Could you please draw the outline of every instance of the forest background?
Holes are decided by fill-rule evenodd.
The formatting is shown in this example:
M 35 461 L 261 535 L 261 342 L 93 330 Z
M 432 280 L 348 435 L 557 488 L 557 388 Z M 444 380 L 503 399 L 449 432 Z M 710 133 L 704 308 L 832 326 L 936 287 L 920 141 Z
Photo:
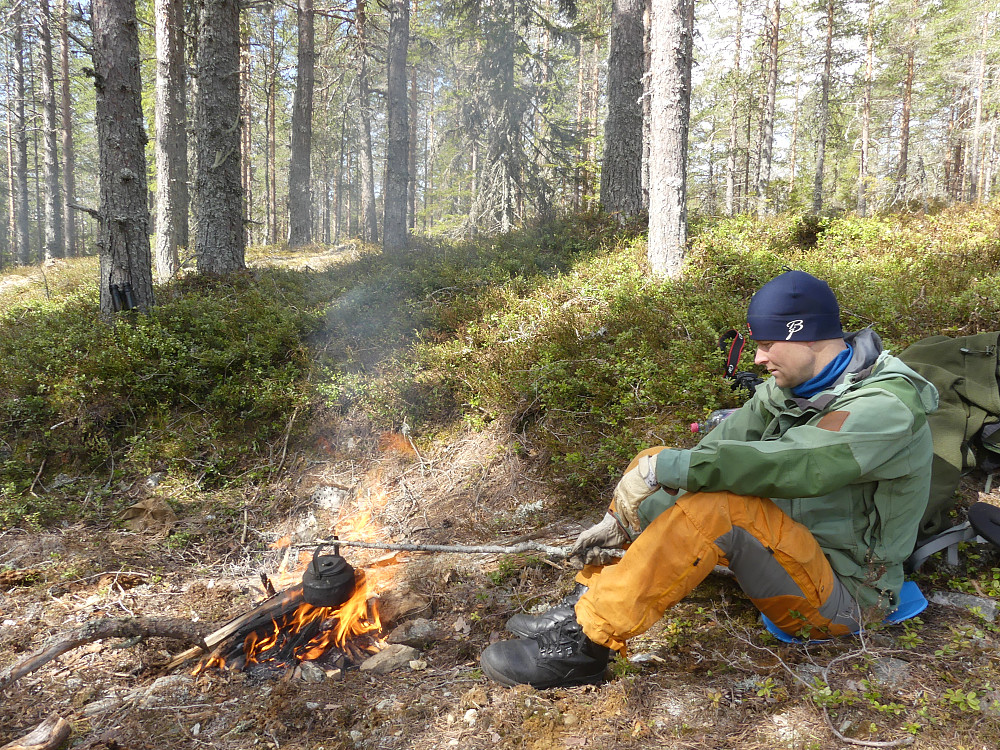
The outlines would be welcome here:
M 995 330 L 1000 314 L 997 180 L 995 3 L 669 4 L 681 41 L 673 58 L 692 78 L 680 183 L 683 272 L 662 274 L 650 251 L 654 113 L 652 19 L 644 2 L 351 3 L 342 8 L 253 4 L 228 15 L 236 116 L 207 113 L 204 93 L 216 55 L 205 58 L 205 14 L 226 4 L 134 6 L 138 18 L 110 24 L 112 43 L 134 35 L 135 94 L 144 119 L 124 118 L 146 166 L 102 170 L 97 81 L 107 81 L 87 7 L 8 2 L 4 8 L 6 192 L 0 306 L 0 666 L 7 670 L 61 628 L 132 614 L 222 622 L 259 601 L 259 572 L 294 583 L 286 540 L 354 530 L 367 539 L 472 544 L 534 537 L 568 545 L 582 521 L 595 520 L 628 458 L 650 444 L 691 445 L 690 423 L 743 399 L 722 377 L 718 334 L 741 323 L 750 293 L 790 264 L 831 280 L 850 329 L 873 324 L 894 352 L 924 336 Z M 732 581 L 714 578 L 631 646 L 642 659 L 616 661 L 610 681 L 599 687 L 526 694 L 490 685 L 477 669 L 477 656 L 513 612 L 543 607 L 566 591 L 571 574 L 554 561 L 528 555 L 396 558 L 391 594 L 413 596 L 421 605 L 385 621 L 393 626 L 419 612 L 440 627 L 422 647 L 425 668 L 374 679 L 350 670 L 341 681 L 260 686 L 241 673 L 164 674 L 176 643 L 151 637 L 128 649 L 94 643 L 5 689 L 0 740 L 18 738 L 54 709 L 73 721 L 74 744 L 91 748 L 171 746 L 390 747 L 835 747 L 916 740 L 927 748 L 990 747 L 1000 722 L 995 681 L 1000 564 L 991 549 L 967 548 L 958 569 L 935 560 L 917 578 L 925 593 L 973 596 L 971 608 L 937 603 L 904 628 L 803 650 L 775 646 Z M 158 281 L 136 311 L 105 264 L 111 256 L 107 184 L 116 182 L 140 194 L 131 246 L 154 245 L 123 264 Z M 204 223 L 224 215 L 197 202 L 231 195 L 200 182 L 235 164 L 237 222 L 228 222 L 227 267 L 203 267 Z M 156 37 L 184 24 L 181 88 L 157 86 Z M 183 101 L 181 176 L 164 180 L 160 116 Z M 409 12 L 405 74 L 390 84 L 392 20 Z M 146 504 L 174 515 L 160 534 L 126 525 L 133 506 Z M 956 500 L 956 521 L 972 499 L 1000 502 L 973 474 Z M 301 94 L 312 18 L 315 92 L 307 119 Z M 389 120 L 389 94 L 402 79 L 407 126 L 401 135 Z M 635 63 L 609 60 L 626 25 Z M 190 222 L 189 239 L 163 244 L 164 228 Z M 616 104 L 629 110 L 630 138 L 615 135 Z M 147 701 L 162 676 L 174 686 L 166 701 Z M 209 136 L 236 140 L 199 155 Z M 192 193 L 161 208 L 170 186 Z M 309 123 L 309 149 L 294 133 Z

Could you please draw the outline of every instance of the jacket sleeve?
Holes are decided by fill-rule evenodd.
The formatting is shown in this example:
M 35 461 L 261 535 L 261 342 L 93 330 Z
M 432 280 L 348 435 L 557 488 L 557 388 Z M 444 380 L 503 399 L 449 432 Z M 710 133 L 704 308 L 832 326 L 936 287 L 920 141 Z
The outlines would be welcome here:
M 662 451 L 657 457 L 656 472 L 661 485 L 695 491 L 730 491 L 738 494 L 777 498 L 798 498 L 822 496 L 851 483 L 882 479 L 903 474 L 913 467 L 897 467 L 889 460 L 909 443 L 919 424 L 910 408 L 896 395 L 881 388 L 865 388 L 846 395 L 833 404 L 829 410 L 815 414 L 807 423 L 791 427 L 771 438 L 762 439 L 752 418 L 756 399 L 729 418 L 742 418 L 715 436 L 715 429 L 693 449 Z

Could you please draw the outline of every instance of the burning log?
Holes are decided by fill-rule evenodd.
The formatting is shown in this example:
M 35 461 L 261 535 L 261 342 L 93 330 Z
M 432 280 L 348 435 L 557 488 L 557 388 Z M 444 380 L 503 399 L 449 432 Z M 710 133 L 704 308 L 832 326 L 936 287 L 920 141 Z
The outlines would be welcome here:
M 2 746 L 0 750 L 53 750 L 61 745 L 69 736 L 71 729 L 70 723 L 57 714 L 53 714 L 26 736 Z
M 350 641 L 382 627 L 376 610 L 370 610 L 364 572 L 352 570 L 352 582 L 348 587 L 343 603 L 335 606 L 317 606 L 311 603 L 303 585 L 295 586 L 265 601 L 249 612 L 236 618 L 204 639 L 212 650 L 207 655 L 199 649 L 190 649 L 174 658 L 167 668 L 173 668 L 195 656 L 202 655 L 203 659 L 195 669 L 196 675 L 211 667 L 241 669 L 257 664 L 268 664 L 280 668 L 322 658 L 330 663 L 332 652 L 333 666 L 341 666 L 345 656 L 353 661 L 364 651 L 363 645 Z

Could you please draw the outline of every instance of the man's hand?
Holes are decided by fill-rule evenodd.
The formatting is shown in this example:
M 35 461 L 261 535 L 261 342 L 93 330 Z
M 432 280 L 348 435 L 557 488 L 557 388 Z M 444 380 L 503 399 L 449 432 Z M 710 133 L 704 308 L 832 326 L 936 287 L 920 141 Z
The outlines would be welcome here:
M 632 462 L 615 489 L 613 496 L 615 507 L 629 527 L 636 531 L 640 531 L 640 523 L 638 515 L 638 508 L 645 499 L 659 488 L 655 473 L 656 454 L 647 454 L 643 452 Z
M 629 541 L 629 536 L 616 518 L 610 513 L 606 513 L 602 521 L 580 533 L 570 552 L 570 557 L 579 557 L 585 562 L 589 562 L 594 555 L 590 554 L 597 548 L 620 548 Z

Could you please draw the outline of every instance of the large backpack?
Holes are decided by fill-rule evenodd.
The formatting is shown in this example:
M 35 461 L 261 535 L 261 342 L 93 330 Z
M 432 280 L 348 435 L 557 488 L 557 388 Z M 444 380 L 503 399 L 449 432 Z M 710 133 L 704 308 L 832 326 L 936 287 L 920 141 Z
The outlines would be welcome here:
M 898 357 L 911 368 L 935 385 L 939 393 L 939 408 L 928 416 L 934 447 L 931 490 L 928 505 L 921 522 L 919 536 L 923 540 L 955 524 L 951 512 L 955 507 L 955 495 L 962 476 L 977 467 L 990 474 L 1000 469 L 1000 396 L 998 339 L 1000 331 L 961 337 L 935 336 L 918 341 L 902 352 Z

